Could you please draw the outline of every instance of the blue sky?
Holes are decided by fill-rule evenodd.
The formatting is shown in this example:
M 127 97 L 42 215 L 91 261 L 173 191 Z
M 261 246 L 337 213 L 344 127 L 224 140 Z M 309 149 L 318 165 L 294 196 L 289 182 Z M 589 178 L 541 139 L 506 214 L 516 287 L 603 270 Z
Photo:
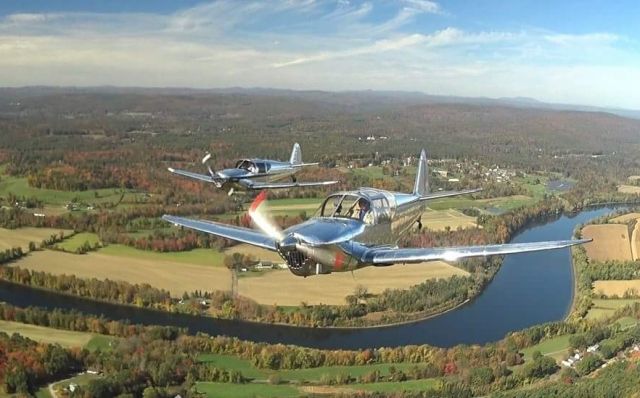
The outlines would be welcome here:
M 261 1 L 224 0 L 215 2 L 154 0 L 132 1 L 6 1 L 0 2 L 0 86 L 45 85 L 70 85 L 173 86 L 207 88 L 236 86 L 334 90 L 357 90 L 366 89 L 422 91 L 430 94 L 497 97 L 532 97 L 545 101 L 640 109 L 640 2 L 634 1 L 463 1 L 399 0 L 357 1 L 283 0 Z

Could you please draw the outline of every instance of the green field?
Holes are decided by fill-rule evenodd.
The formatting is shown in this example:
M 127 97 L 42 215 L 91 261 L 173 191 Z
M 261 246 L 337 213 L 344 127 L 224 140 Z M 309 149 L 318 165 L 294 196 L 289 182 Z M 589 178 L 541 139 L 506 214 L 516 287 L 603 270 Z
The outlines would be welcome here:
M 0 321 L 0 331 L 4 332 L 10 335 L 16 333 L 33 340 L 46 343 L 57 343 L 65 347 L 85 347 L 91 340 L 93 335 L 89 333 L 61 330 L 50 328 L 15 322 L 4 321 Z
M 86 241 L 93 247 L 95 244 L 100 242 L 99 238 L 97 234 L 91 233 L 77 233 L 71 237 L 66 239 L 62 242 L 56 245 L 60 248 L 70 252 L 74 252 L 82 246 Z
M 241 372 L 246 377 L 256 379 L 266 379 L 270 372 L 261 370 L 253 366 L 249 360 L 245 360 L 234 356 L 213 354 L 201 354 L 196 358 L 200 362 L 206 363 L 229 370 L 236 370 Z
M 99 250 L 99 253 L 116 256 L 162 261 L 169 261 L 192 264 L 211 266 L 223 266 L 224 254 L 214 249 L 194 249 L 189 251 L 177 252 L 166 252 L 162 253 L 158 252 L 136 249 L 128 246 L 117 244 L 111 244 Z
M 102 335 L 94 335 L 85 346 L 86 349 L 93 352 L 97 350 L 104 351 L 111 349 L 111 343 L 116 341 L 118 338 L 109 336 Z
M 211 398 L 271 398 L 276 398 L 297 397 L 301 395 L 299 391 L 294 387 L 286 385 L 252 384 L 237 384 L 225 383 L 203 382 L 198 382 L 195 387 L 198 392 L 202 393 Z
M 118 202 L 122 193 L 116 188 L 111 188 L 82 191 L 60 191 L 56 190 L 35 188 L 28 185 L 27 178 L 3 175 L 0 181 L 0 196 L 5 196 L 9 193 L 19 196 L 32 197 L 36 198 L 47 204 L 63 206 L 74 200 L 83 201 L 90 203 Z
M 586 319 L 592 320 L 597 319 L 605 318 L 613 315 L 617 310 L 634 303 L 640 302 L 640 299 L 593 299 L 593 306 L 589 310 L 587 314 Z
M 347 374 L 354 378 L 365 375 L 376 370 L 378 370 L 382 376 L 388 375 L 390 367 L 395 367 L 396 370 L 400 370 L 406 372 L 410 369 L 416 366 L 420 366 L 420 364 L 406 363 L 389 364 L 385 363 L 383 364 L 374 364 L 358 366 L 336 366 L 289 370 L 284 370 L 278 371 L 278 375 L 284 380 L 295 381 L 319 381 L 324 377 L 333 377 Z
M 384 382 L 372 383 L 352 384 L 345 386 L 351 389 L 371 391 L 372 392 L 389 393 L 407 391 L 418 391 L 435 390 L 439 388 L 441 384 L 440 379 L 423 379 L 421 380 L 410 380 L 402 382 Z
M 533 198 L 524 196 L 508 196 L 489 199 L 476 200 L 466 197 L 456 197 L 439 199 L 428 202 L 428 207 L 434 210 L 456 209 L 471 208 L 477 208 L 483 210 L 496 209 L 504 211 L 509 210 L 536 202 L 537 200 Z
M 523 355 L 526 362 L 531 359 L 534 352 L 539 350 L 542 355 L 549 355 L 557 359 L 565 355 L 570 345 L 569 343 L 569 339 L 572 335 L 568 334 L 545 340 L 540 343 L 522 350 Z

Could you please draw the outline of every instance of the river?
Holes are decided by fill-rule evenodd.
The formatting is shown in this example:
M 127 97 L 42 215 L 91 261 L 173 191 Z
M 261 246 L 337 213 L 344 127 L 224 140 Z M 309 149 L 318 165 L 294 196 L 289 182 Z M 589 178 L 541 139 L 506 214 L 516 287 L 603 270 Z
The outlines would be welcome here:
M 573 280 L 570 249 L 553 251 L 508 255 L 493 280 L 477 298 L 464 306 L 429 319 L 412 323 L 386 327 L 361 329 L 338 329 L 302 328 L 279 325 L 260 324 L 168 313 L 106 303 L 96 302 L 8 283 L 0 281 L 0 300 L 20 307 L 33 306 L 48 308 L 76 309 L 85 313 L 102 314 L 109 319 L 127 319 L 133 323 L 167 325 L 186 327 L 191 333 L 202 332 L 214 335 L 221 334 L 234 336 L 247 340 L 298 345 L 317 348 L 354 349 L 415 344 L 428 344 L 443 347 L 449 347 L 460 344 L 482 344 L 498 340 L 511 331 L 522 329 L 536 324 L 564 319 L 571 306 L 573 291 Z M 576 225 L 611 212 L 611 208 L 588 209 L 574 215 L 565 215 L 541 224 L 528 227 L 515 236 L 512 242 L 520 242 L 569 239 Z

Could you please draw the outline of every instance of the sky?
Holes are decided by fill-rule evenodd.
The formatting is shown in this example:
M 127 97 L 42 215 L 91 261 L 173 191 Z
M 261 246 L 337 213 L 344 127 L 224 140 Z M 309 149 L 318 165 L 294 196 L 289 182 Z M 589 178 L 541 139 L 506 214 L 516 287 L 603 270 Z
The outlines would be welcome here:
M 534 1 L 524 0 L 382 0 L 372 1 L 338 0 L 222 0 L 218 1 L 120 0 L 71 0 L 67 1 L 3 0 L 0 4 L 0 86 L 92 86 L 183 87 L 206 88 L 231 87 L 265 87 L 304 90 L 391 90 L 420 91 L 428 94 L 479 97 L 528 97 L 548 102 L 640 109 L 640 2 L 636 0 L 607 1 L 593 0 Z

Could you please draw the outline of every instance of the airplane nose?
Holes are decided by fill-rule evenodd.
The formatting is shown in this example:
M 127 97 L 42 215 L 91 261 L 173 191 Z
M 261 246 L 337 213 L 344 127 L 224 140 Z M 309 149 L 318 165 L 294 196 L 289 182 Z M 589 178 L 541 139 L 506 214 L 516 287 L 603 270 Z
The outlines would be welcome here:
M 291 251 L 296 249 L 296 245 L 299 243 L 297 238 L 292 234 L 290 234 L 280 241 L 278 245 L 281 250 L 286 251 Z

